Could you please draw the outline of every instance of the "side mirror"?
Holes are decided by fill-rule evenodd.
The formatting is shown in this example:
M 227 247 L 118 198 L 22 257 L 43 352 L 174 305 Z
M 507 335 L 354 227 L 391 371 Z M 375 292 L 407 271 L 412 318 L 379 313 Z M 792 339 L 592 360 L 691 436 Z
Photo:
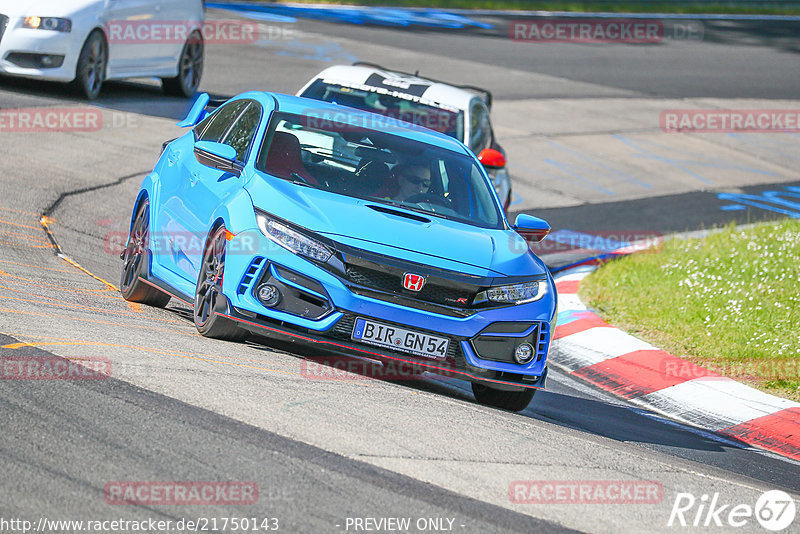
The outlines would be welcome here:
M 498 168 L 502 168 L 506 166 L 506 160 L 504 155 L 497 150 L 490 148 L 485 148 L 478 154 L 478 158 L 484 167 Z
M 527 241 L 538 242 L 545 238 L 549 233 L 551 229 L 550 224 L 540 218 L 524 214 L 517 215 L 517 217 L 513 228 L 524 237 Z
M 204 141 L 197 141 L 194 146 L 194 152 L 198 162 L 203 165 L 240 176 L 243 170 L 242 164 L 238 162 L 236 158 L 237 154 L 235 149 L 229 145 L 216 142 Z

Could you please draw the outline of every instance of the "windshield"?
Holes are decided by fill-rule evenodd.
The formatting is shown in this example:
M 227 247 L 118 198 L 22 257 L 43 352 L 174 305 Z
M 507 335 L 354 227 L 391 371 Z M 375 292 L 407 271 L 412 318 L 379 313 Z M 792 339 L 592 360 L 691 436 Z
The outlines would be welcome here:
M 365 85 L 344 86 L 327 80 L 317 79 L 301 96 L 334 103 L 392 117 L 440 132 L 463 141 L 464 125 L 463 112 L 454 108 L 448 108 L 428 102 L 423 98 L 398 91 L 389 92 L 385 90 Z
M 256 160 L 256 168 L 273 176 L 302 185 L 356 198 L 397 206 L 431 216 L 455 220 L 482 227 L 502 228 L 502 219 L 489 185 L 480 167 L 471 157 L 393 134 L 353 125 L 335 118 L 325 119 L 318 116 L 275 113 Z

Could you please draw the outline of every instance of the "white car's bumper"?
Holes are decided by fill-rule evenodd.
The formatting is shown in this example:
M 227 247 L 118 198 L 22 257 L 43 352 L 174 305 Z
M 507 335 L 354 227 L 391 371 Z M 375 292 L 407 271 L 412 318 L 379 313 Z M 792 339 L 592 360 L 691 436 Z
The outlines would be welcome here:
M 21 18 L 12 18 L 7 22 L 5 30 L 0 38 L 0 73 L 9 75 L 29 77 L 57 81 L 70 81 L 75 78 L 76 66 L 82 43 L 81 36 L 76 35 L 74 27 L 72 32 L 62 32 L 22 28 Z

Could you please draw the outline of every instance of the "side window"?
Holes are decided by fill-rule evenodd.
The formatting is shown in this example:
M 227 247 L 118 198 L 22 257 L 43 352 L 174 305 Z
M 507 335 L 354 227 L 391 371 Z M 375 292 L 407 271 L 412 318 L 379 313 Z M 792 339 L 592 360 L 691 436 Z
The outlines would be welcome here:
M 243 162 L 247 156 L 248 150 L 260 123 L 261 115 L 261 106 L 254 101 L 241 115 L 222 141 L 231 146 L 236 150 L 238 160 Z
M 246 100 L 240 100 L 224 105 L 201 123 L 201 125 L 207 121 L 207 125 L 197 140 L 219 142 L 225 135 L 232 123 L 240 113 L 250 102 Z
M 470 111 L 470 134 L 469 145 L 471 150 L 476 154 L 491 144 L 491 129 L 488 115 L 488 111 L 483 103 L 479 101 L 475 101 L 471 106 Z

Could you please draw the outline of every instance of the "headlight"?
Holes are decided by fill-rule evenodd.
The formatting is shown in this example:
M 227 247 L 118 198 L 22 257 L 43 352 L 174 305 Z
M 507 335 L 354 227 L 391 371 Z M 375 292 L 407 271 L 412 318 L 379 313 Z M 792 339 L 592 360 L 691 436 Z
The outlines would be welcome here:
M 543 280 L 510 285 L 493 287 L 488 289 L 483 292 L 488 300 L 492 302 L 501 303 L 522 304 L 538 300 L 543 297 L 547 290 L 547 282 Z M 476 300 L 481 300 L 479 296 Z
M 63 18 L 47 17 L 34 17 L 26 17 L 23 21 L 23 27 L 30 29 L 39 29 L 63 32 L 71 32 L 71 20 Z
M 286 225 L 268 217 L 262 213 L 256 212 L 256 217 L 259 228 L 266 237 L 281 246 L 294 253 L 308 257 L 321 262 L 325 262 L 332 256 L 332 252 L 323 244 L 296 231 Z

